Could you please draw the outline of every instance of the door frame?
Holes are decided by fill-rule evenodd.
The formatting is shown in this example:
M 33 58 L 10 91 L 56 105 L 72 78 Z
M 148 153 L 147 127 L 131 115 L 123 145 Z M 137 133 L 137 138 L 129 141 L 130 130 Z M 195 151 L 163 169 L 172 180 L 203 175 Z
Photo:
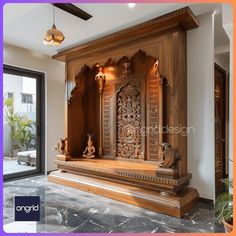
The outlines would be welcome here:
M 26 177 L 43 174 L 45 173 L 45 73 L 24 68 L 22 68 L 10 65 L 4 64 L 3 67 L 3 73 L 32 78 L 36 78 L 36 134 L 37 138 L 36 145 L 37 143 L 36 149 L 37 153 L 36 162 L 36 169 L 27 171 L 22 171 L 22 172 L 3 175 L 3 179 L 4 181 Z
M 229 113 L 228 115 L 229 109 L 228 111 L 229 101 L 228 82 L 227 78 L 227 74 L 225 70 L 221 67 L 218 64 L 214 63 L 214 85 L 216 80 L 215 76 L 217 71 L 223 75 L 225 75 L 222 77 L 223 81 L 223 106 L 224 122 L 223 127 L 224 137 L 225 141 L 224 142 L 223 149 L 224 157 L 222 165 L 222 170 L 223 178 L 226 178 L 228 175 L 228 163 L 229 159 L 228 154 L 228 130 L 229 128 L 228 123 Z M 215 92 L 214 94 L 214 107 L 215 105 Z M 216 159 L 216 155 L 215 153 L 215 157 Z M 214 88 L 215 90 L 215 85 Z

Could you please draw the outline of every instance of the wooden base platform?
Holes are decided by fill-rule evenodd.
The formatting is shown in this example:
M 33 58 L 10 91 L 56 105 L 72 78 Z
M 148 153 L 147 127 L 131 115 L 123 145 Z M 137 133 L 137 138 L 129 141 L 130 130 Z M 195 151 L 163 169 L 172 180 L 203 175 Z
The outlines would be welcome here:
M 178 179 L 157 176 L 156 173 L 158 167 L 157 163 L 136 162 L 116 160 L 96 159 L 77 159 L 79 158 L 68 161 L 55 160 L 59 171 L 52 172 L 48 177 L 49 181 L 79 189 L 91 192 L 120 201 L 135 205 L 162 213 L 177 217 L 182 217 L 184 213 L 191 209 L 198 200 L 198 193 L 195 189 L 187 188 L 191 176 L 190 174 Z
M 148 209 L 152 210 L 172 216 L 180 218 L 181 217 L 194 206 L 198 199 L 198 192 L 194 189 L 190 188 L 186 188 L 184 191 L 180 191 L 176 196 L 163 196 L 160 192 L 153 190 L 149 189 L 126 184 L 122 183 L 113 182 L 112 180 L 108 180 L 92 177 L 77 175 L 58 171 L 54 171 L 48 176 L 48 180 L 55 183 L 64 185 L 68 186 L 85 191 L 92 192 L 96 194 L 100 195 L 116 200 Z
M 64 161 L 56 160 L 57 167 L 62 170 L 68 172 L 81 175 L 91 176 L 95 176 L 98 178 L 104 178 L 110 180 L 127 183 L 137 186 L 143 187 L 168 193 L 173 194 L 177 192 L 188 185 L 191 175 L 187 173 L 187 175 L 177 179 L 173 179 L 168 177 L 157 176 L 156 172 L 158 168 L 158 164 L 151 164 L 144 162 L 123 161 L 117 160 L 95 159 L 77 159 L 79 158 L 68 161 Z

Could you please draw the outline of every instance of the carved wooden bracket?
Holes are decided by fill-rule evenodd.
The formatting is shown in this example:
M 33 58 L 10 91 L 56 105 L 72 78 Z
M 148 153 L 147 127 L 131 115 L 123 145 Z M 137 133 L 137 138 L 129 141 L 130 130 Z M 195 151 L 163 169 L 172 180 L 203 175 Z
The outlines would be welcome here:
M 163 153 L 163 157 L 164 157 L 163 161 L 160 162 L 159 167 L 164 168 L 168 168 L 175 169 L 177 168 L 177 164 L 178 162 L 181 158 L 180 153 L 176 150 L 171 148 L 171 145 L 167 143 L 163 143 L 159 145 L 161 146 Z
M 159 149 L 162 153 L 162 157 L 163 157 L 162 161 L 159 163 L 159 167 L 156 172 L 156 175 L 160 177 L 163 177 L 177 179 L 178 177 L 178 171 L 177 167 L 178 161 L 182 160 L 181 159 L 181 156 L 179 152 L 175 149 L 171 148 L 171 145 L 167 143 L 161 143 L 160 145 L 160 149 Z

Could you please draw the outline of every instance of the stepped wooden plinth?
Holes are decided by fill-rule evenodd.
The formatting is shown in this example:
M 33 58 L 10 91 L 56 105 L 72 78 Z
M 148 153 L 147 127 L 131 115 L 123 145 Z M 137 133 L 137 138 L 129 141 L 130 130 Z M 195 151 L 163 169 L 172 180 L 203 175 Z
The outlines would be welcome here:
M 79 189 L 91 192 L 123 202 L 149 209 L 162 213 L 177 217 L 181 217 L 194 206 L 198 199 L 198 192 L 194 189 L 186 187 L 191 177 L 190 174 L 178 179 L 174 179 L 162 177 L 156 175 L 157 166 L 153 164 L 148 164 L 144 162 L 131 162 L 114 160 L 94 159 L 87 160 L 83 159 L 73 159 L 69 161 L 62 161 L 56 160 L 57 166 L 60 171 L 51 172 L 48 178 L 49 181 Z

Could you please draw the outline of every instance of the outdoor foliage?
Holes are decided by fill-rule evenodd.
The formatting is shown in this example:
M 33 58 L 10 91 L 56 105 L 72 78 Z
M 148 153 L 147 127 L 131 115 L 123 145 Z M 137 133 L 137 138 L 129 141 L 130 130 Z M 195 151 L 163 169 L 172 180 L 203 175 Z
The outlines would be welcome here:
M 215 207 L 216 215 L 216 221 L 220 222 L 221 223 L 223 219 L 224 220 L 229 223 L 232 223 L 233 213 L 233 194 L 229 193 L 231 192 L 226 192 L 219 195 L 216 200 L 216 209 Z M 229 188 L 233 188 L 233 185 L 232 180 L 226 179 L 222 180 L 222 182 Z
M 22 116 L 21 118 L 20 116 L 18 127 L 18 131 L 19 135 L 18 136 L 18 140 L 20 147 L 24 149 L 24 150 L 28 150 L 32 145 L 32 140 L 33 142 L 35 138 L 35 134 L 33 132 L 33 124 L 32 120 L 29 120 L 26 116 Z
M 9 156 L 13 158 L 15 150 L 21 149 L 24 150 L 28 150 L 28 148 L 32 146 L 32 142 L 35 140 L 35 136 L 34 127 L 35 125 L 32 120 L 29 119 L 25 116 L 21 116 L 15 111 L 14 106 L 14 99 L 13 98 L 9 98 L 4 101 L 5 110 L 5 119 L 9 126 L 10 130 L 9 135 L 11 144 L 10 145 Z
M 13 98 L 9 98 L 5 100 L 4 104 L 6 108 L 5 111 L 5 118 L 10 128 L 10 132 L 9 134 L 11 142 L 11 144 L 9 152 L 9 156 L 12 157 L 13 157 L 14 153 L 14 149 L 15 151 L 18 147 L 19 149 L 18 140 L 18 135 L 19 135 L 17 131 L 18 129 L 19 117 L 15 111 L 14 108 L 14 100 Z

